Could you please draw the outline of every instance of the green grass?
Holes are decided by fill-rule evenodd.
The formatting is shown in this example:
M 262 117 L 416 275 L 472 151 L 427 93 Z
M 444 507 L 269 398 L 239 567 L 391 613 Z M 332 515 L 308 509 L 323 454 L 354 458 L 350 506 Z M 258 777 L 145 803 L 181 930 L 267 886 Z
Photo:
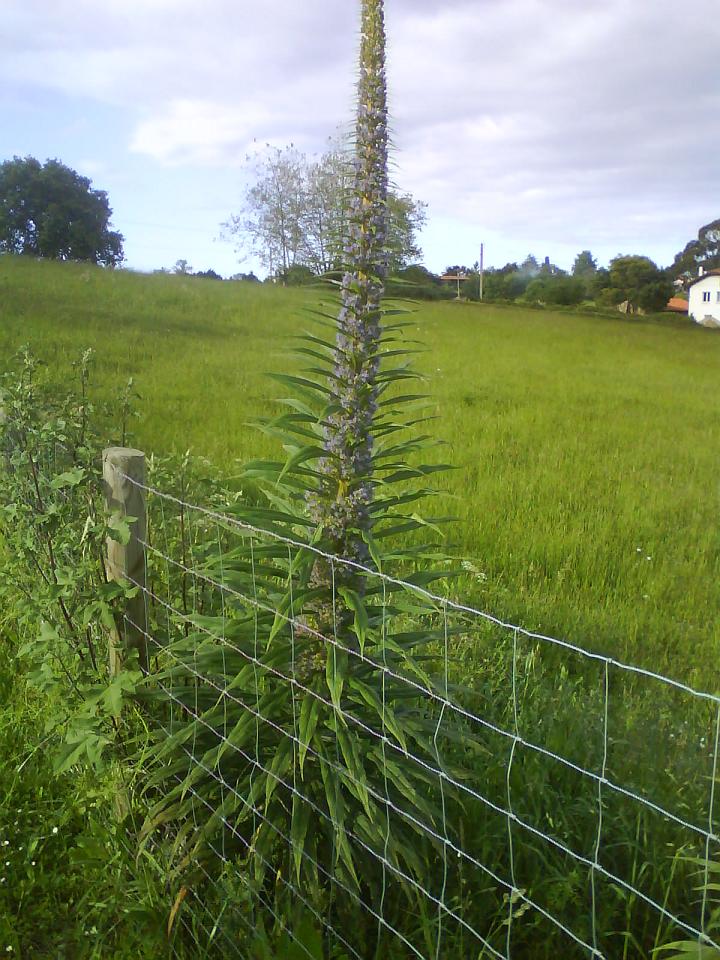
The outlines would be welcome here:
M 428 348 L 417 364 L 427 375 L 435 420 L 432 430 L 449 445 L 437 453 L 458 467 L 441 482 L 447 495 L 436 511 L 458 517 L 447 536 L 458 553 L 472 560 L 482 575 L 459 587 L 474 600 L 499 615 L 684 679 L 711 684 L 717 649 L 719 611 L 716 457 L 720 428 L 720 396 L 717 390 L 720 337 L 679 319 L 612 318 L 499 306 L 443 303 L 417 306 L 412 331 Z M 48 364 L 48 375 L 59 383 L 72 376 L 71 363 L 86 346 L 97 350 L 96 390 L 109 401 L 131 375 L 141 396 L 133 441 L 151 454 L 190 451 L 207 457 L 231 475 L 238 461 L 279 452 L 247 422 L 272 410 L 272 400 L 284 391 L 265 374 L 298 366 L 287 354 L 292 335 L 310 327 L 321 292 L 96 270 L 76 265 L 42 263 L 5 256 L 0 259 L 0 353 L 6 366 L 19 345 L 27 342 Z
M 134 862 L 135 851 L 128 851 L 122 826 L 114 820 L 113 785 L 109 777 L 100 778 L 77 770 L 63 776 L 52 776 L 46 750 L 48 738 L 44 722 L 42 699 L 33 695 L 17 672 L 11 644 L 4 638 L 0 647 L 0 696 L 4 705 L 0 717 L 0 954 L 16 958 L 44 958 L 48 960 L 158 958 L 169 955 L 164 932 L 167 913 L 156 871 L 141 860 Z
M 675 319 L 603 317 L 501 306 L 444 304 L 418 305 L 409 332 L 428 348 L 417 363 L 426 374 L 434 421 L 430 429 L 448 444 L 436 454 L 458 468 L 444 476 L 437 514 L 454 514 L 458 521 L 446 529 L 455 552 L 471 560 L 477 572 L 456 585 L 460 595 L 503 617 L 716 690 L 718 560 L 716 462 L 720 407 L 716 388 L 720 342 L 714 333 Z M 206 457 L 231 476 L 241 461 L 279 452 L 247 422 L 270 411 L 282 389 L 264 374 L 299 366 L 288 354 L 292 335 L 310 327 L 320 292 L 152 276 L 0 257 L 0 349 L 5 369 L 25 342 L 46 362 L 45 376 L 60 389 L 75 375 L 71 364 L 87 346 L 96 349 L 95 386 L 99 400 L 110 407 L 131 375 L 141 396 L 133 441 L 151 454 L 190 451 Z M 109 777 L 97 783 L 88 775 L 49 777 L 40 702 L 29 694 L 6 643 L 0 666 L 0 837 L 13 843 L 0 895 L 0 952 L 9 944 L 17 957 L 162 957 L 169 903 L 160 868 L 144 870 L 118 842 Z M 695 809 L 706 788 L 706 750 L 689 738 L 706 723 L 705 715 L 688 720 L 671 693 L 613 682 L 609 775 L 674 808 Z M 529 698 L 520 713 L 530 732 L 543 729 L 551 747 L 580 762 L 597 744 L 598 692 L 569 658 L 539 657 L 531 642 L 521 651 Z M 533 762 L 522 781 L 538 786 L 517 797 L 518 810 L 539 826 L 552 808 L 580 849 L 590 849 L 596 827 L 595 799 L 573 777 Z M 623 876 L 629 863 L 660 898 L 669 852 L 681 850 L 687 839 L 669 827 L 653 825 L 653 844 L 640 837 L 647 824 L 620 804 L 608 808 L 606 845 Z M 588 922 L 586 878 L 557 857 L 527 844 L 517 862 L 535 896 L 556 914 L 571 904 L 581 931 Z M 499 725 L 509 725 L 507 652 L 489 627 L 454 651 L 465 682 L 483 696 Z M 505 844 L 507 822 L 476 810 L 467 814 L 473 830 L 464 842 L 491 863 Z M 506 756 L 499 748 L 485 769 L 486 788 L 505 803 Z M 666 931 L 642 926 L 647 920 L 630 905 L 624 927 L 645 944 L 661 943 Z M 119 441 L 117 404 L 107 415 L 107 443 Z M 486 898 L 471 908 L 502 916 L 503 905 Z M 615 901 L 609 891 L 605 928 L 617 930 Z M 682 744 L 665 736 L 676 727 Z M 656 775 L 672 768 L 678 780 Z

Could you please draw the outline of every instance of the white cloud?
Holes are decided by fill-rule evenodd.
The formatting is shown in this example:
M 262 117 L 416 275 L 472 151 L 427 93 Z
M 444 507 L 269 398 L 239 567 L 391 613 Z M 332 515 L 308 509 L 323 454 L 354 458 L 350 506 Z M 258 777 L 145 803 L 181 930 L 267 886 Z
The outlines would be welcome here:
M 163 111 L 153 118 L 140 122 L 135 131 L 130 146 L 134 152 L 146 154 L 162 162 L 179 164 L 214 165 L 227 162 L 232 156 L 241 159 L 252 147 L 254 131 L 267 127 L 269 120 L 266 110 L 255 107 L 235 108 L 198 99 L 171 100 Z
M 720 133 L 720 76 L 716 68 L 720 31 L 714 0 L 697 0 L 691 15 L 673 0 L 445 0 L 388 0 L 390 94 L 400 184 L 430 202 L 431 215 L 507 235 L 547 237 L 548 242 L 571 239 L 584 246 L 603 240 L 638 249 L 661 234 L 684 242 L 702 220 L 718 214 Z M 236 166 L 255 140 L 315 149 L 351 115 L 358 4 L 335 0 L 268 0 L 261 5 L 215 0 L 200 4 L 183 0 L 5 0 L 0 37 L 0 82 L 11 89 L 31 86 L 71 97 L 86 97 L 130 112 L 134 126 L 129 145 L 134 154 L 172 165 Z

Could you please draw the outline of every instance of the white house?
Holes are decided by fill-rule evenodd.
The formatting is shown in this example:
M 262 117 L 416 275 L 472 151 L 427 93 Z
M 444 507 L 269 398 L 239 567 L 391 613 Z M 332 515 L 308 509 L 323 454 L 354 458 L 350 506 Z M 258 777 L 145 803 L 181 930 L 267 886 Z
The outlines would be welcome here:
M 720 326 L 720 269 L 713 269 L 702 274 L 689 285 L 689 299 L 688 314 L 695 322 L 710 326 Z

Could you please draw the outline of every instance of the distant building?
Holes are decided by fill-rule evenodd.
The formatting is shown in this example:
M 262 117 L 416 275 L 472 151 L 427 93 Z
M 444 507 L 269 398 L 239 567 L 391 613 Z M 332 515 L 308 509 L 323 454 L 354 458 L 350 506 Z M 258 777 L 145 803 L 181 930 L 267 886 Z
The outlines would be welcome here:
M 675 296 L 668 301 L 665 308 L 667 311 L 686 314 L 688 313 L 688 300 L 684 299 L 685 298 Z
M 701 272 L 700 276 L 689 284 L 689 305 L 688 312 L 690 317 L 696 322 L 706 326 L 720 327 L 720 269 L 713 269 L 706 272 Z

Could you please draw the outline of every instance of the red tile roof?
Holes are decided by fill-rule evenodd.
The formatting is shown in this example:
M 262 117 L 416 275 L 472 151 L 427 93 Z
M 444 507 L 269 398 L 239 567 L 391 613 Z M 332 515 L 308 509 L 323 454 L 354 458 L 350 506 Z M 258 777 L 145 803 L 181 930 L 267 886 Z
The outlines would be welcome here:
M 677 312 L 688 313 L 688 301 L 680 297 L 673 297 L 666 303 L 666 310 Z

